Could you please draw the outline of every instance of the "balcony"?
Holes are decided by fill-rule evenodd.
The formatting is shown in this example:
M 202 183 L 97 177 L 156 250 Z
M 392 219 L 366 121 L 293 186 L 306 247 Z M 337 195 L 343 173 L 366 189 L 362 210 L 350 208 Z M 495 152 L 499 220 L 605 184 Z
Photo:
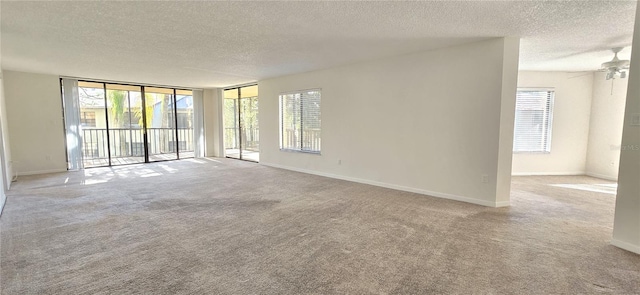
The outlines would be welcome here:
M 259 162 L 259 128 L 242 128 L 240 134 L 240 138 L 238 138 L 238 128 L 232 127 L 224 128 L 224 134 L 225 156 L 233 158 L 240 158 L 251 161 Z
M 109 153 L 111 156 L 111 165 L 117 165 L 143 163 L 145 153 L 143 135 L 143 129 L 113 128 L 106 129 L 96 128 L 86 128 L 82 130 L 83 136 L 82 148 L 84 167 L 109 166 Z M 178 159 L 178 150 L 180 159 L 194 157 L 193 134 L 193 128 L 147 128 L 149 161 L 153 162 L 155 161 L 172 160 Z M 176 145 L 176 129 L 178 138 Z

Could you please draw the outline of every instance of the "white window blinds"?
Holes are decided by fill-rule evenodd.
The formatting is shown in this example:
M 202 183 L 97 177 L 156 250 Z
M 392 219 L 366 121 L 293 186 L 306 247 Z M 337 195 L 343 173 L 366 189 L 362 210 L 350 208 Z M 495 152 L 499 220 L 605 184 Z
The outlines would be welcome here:
M 319 89 L 315 89 L 283 94 L 279 95 L 280 105 L 280 137 L 281 141 L 280 148 L 283 150 L 289 150 L 316 153 L 320 153 L 321 147 L 321 114 L 320 110 L 321 92 Z
M 514 135 L 514 143 L 513 152 L 550 152 L 551 144 L 552 118 L 552 114 L 554 95 L 554 90 L 547 90 L 542 89 L 538 90 L 517 90 Z

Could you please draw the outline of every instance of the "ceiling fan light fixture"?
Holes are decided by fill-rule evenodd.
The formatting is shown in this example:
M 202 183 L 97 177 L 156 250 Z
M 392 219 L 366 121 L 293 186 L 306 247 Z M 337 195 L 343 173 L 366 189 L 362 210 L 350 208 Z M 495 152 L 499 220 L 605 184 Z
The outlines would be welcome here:
M 609 80 L 614 79 L 615 73 L 616 72 L 607 72 L 606 79 L 607 80 Z
M 608 62 L 602 63 L 601 70 L 607 72 L 606 79 L 607 80 L 615 79 L 617 77 L 622 78 L 626 78 L 626 70 L 629 68 L 630 62 L 629 60 L 620 60 L 617 55 L 624 47 L 618 47 L 616 48 L 612 48 L 613 53 L 614 51 L 614 56 L 612 60 Z
M 607 70 L 606 80 L 609 80 L 618 78 L 622 78 L 622 79 L 626 78 L 627 74 L 627 72 L 626 71 L 612 68 Z

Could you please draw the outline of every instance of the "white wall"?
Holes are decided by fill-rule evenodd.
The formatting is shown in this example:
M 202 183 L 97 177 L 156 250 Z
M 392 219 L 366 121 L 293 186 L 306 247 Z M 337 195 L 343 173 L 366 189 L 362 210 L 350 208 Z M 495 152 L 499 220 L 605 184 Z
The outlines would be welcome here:
M 4 91 L 4 80 L 2 77 L 3 73 L 0 70 L 0 153 L 3 157 L 1 163 L 3 170 L 3 174 L 4 188 L 8 190 L 10 188 L 11 182 L 13 178 L 13 169 L 11 157 L 11 151 L 9 141 L 9 136 L 6 103 Z
M 260 139 L 261 163 L 274 166 L 401 189 L 491 206 L 508 205 L 508 186 L 511 173 L 498 168 L 505 159 L 510 163 L 519 39 L 501 38 L 449 48 L 260 81 Z M 322 155 L 279 151 L 279 124 L 278 95 L 283 92 L 312 88 L 322 88 Z M 489 175 L 489 183 L 482 183 L 482 174 Z M 499 149 L 505 140 L 508 146 Z M 509 137 L 501 141 L 500 134 Z M 505 148 L 509 153 L 504 157 Z
M 204 116 L 206 149 L 205 156 L 212 157 L 223 157 L 224 155 L 222 119 L 222 99 L 220 95 L 220 88 L 204 89 Z
M 589 124 L 591 108 L 593 77 L 593 72 L 570 73 L 564 72 L 540 72 L 520 71 L 518 79 L 518 88 L 554 88 L 555 92 L 553 111 L 553 118 L 551 148 L 551 153 L 517 153 L 513 155 L 512 174 L 517 175 L 575 175 L 584 174 L 586 170 L 586 161 L 589 132 Z
M 8 136 L 6 115 L 7 116 L 5 104 L 4 89 L 4 80 L 2 71 L 0 71 L 0 213 L 1 215 L 6 199 L 6 192 L 10 187 L 13 174 L 12 173 L 10 152 L 8 146 Z
M 620 147 L 622 136 L 623 121 L 627 89 L 629 79 L 623 79 L 605 80 L 606 73 L 602 72 L 596 72 L 594 77 L 593 86 L 593 96 L 591 110 L 589 139 L 587 156 L 586 161 L 586 173 L 589 175 L 606 179 L 616 180 L 618 175 L 620 152 Z
M 628 87 L 623 125 L 622 146 L 627 147 L 621 151 L 615 214 L 612 244 L 627 250 L 640 254 L 640 124 L 631 122 L 640 120 L 640 83 L 638 83 L 640 76 L 640 4 L 636 12 L 635 24 L 629 81 Z
M 61 90 L 58 76 L 9 71 L 4 71 L 4 83 L 9 137 L 14 173 L 19 175 L 66 171 L 66 161 L 64 133 L 62 114 Z

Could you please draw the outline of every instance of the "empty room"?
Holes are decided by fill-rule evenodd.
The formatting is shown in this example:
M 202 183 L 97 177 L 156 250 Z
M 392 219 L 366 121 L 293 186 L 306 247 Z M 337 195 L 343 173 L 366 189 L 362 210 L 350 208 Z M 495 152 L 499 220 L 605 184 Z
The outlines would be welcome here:
M 640 294 L 640 49 L 640 8 L 635 1 L 302 1 L 193 1 L 0 1 L 0 294 L 590 294 L 595 293 Z

